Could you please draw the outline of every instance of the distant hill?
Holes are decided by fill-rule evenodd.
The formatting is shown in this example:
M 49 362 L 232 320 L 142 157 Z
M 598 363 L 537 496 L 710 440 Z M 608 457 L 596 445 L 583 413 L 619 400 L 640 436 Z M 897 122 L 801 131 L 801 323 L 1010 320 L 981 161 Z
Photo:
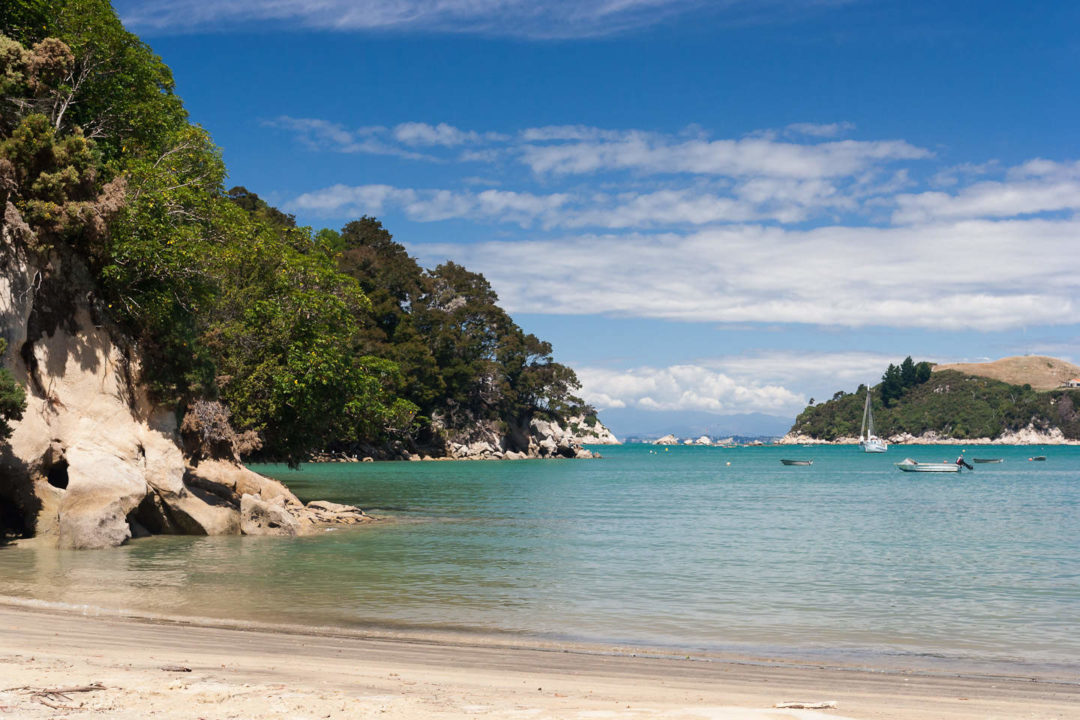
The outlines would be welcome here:
M 876 434 L 893 442 L 925 438 L 965 440 L 994 439 L 1032 431 L 1045 437 L 1056 436 L 1065 440 L 1080 440 L 1080 390 L 1061 389 L 1059 378 L 1080 377 L 1080 368 L 1055 358 L 1021 357 L 986 363 L 935 367 L 929 379 L 905 388 L 900 396 L 887 403 L 882 400 L 881 384 L 871 388 Z M 796 419 L 790 433 L 824 441 L 851 440 L 859 435 L 866 394 L 865 386 L 854 393 L 838 392 L 830 401 L 807 407 Z M 978 373 L 960 371 L 960 367 L 973 367 Z M 1014 380 L 1009 382 L 992 377 L 991 373 Z
M 1060 387 L 1068 380 L 1080 377 L 1080 367 L 1060 359 L 1044 356 L 1030 355 L 1009 357 L 990 362 L 980 363 L 958 363 L 937 365 L 932 368 L 934 372 L 953 370 L 966 375 L 989 378 L 1013 385 L 1029 384 L 1035 390 L 1052 390 Z

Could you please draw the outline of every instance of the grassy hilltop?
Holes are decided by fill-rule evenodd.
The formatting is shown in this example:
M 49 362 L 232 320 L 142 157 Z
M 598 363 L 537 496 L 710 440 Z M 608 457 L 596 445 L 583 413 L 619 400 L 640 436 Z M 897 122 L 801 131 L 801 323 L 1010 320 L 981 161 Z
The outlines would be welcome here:
M 1054 358 L 1010 358 L 993 363 L 964 365 L 965 371 L 950 368 L 959 366 L 939 366 L 926 378 L 902 388 L 900 392 L 888 392 L 887 380 L 871 388 L 876 434 L 885 437 L 907 434 L 918 436 L 933 432 L 944 439 L 996 438 L 1007 432 L 1021 430 L 1030 426 L 1043 432 L 1058 428 L 1067 439 L 1080 439 L 1080 391 L 1060 388 L 1044 389 L 1050 383 L 1047 374 L 1075 367 Z M 796 419 L 791 431 L 825 441 L 859 436 L 867 388 L 861 385 L 855 393 L 837 392 L 830 401 L 807 407 Z M 1035 382 L 1011 383 L 976 373 L 1021 380 L 1028 378 Z M 1029 365 L 1033 371 L 1027 377 L 1019 369 Z

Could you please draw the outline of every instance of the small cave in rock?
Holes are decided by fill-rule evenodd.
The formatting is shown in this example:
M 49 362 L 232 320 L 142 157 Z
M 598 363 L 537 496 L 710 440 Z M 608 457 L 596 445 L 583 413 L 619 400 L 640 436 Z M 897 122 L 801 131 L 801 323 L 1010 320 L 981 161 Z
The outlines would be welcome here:
M 49 468 L 46 474 L 47 482 L 51 485 L 62 490 L 67 490 L 69 480 L 68 473 L 68 462 L 62 459 Z

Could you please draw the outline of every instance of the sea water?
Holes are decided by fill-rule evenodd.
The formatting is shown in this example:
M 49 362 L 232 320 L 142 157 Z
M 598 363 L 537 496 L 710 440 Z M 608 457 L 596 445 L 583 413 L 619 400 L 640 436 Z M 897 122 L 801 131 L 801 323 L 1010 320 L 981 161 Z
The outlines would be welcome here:
M 1080 677 L 1080 447 L 968 447 L 964 456 L 1004 458 L 959 474 L 901 474 L 893 464 L 906 456 L 925 461 L 953 461 L 963 448 L 951 446 L 893 446 L 887 454 L 865 454 L 852 447 L 664 447 L 630 445 L 600 449 L 605 458 L 591 461 L 403 462 L 254 467 L 285 482 L 305 500 L 322 499 L 358 505 L 387 522 L 300 538 L 148 538 L 111 551 L 72 552 L 16 547 L 0 548 L 0 595 L 99 609 L 362 629 L 486 633 L 545 643 L 590 643 L 667 652 L 874 667 Z M 783 466 L 780 458 L 813 459 L 811 467 Z

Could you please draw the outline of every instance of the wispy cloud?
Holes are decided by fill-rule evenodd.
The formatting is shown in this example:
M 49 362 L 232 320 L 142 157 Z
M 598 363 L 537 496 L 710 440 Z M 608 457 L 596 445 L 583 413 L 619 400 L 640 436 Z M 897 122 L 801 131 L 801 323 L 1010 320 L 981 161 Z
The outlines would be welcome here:
M 836 137 L 847 133 L 855 129 L 855 124 L 847 121 L 824 124 L 806 123 L 799 123 L 789 124 L 785 129 L 785 133 L 789 135 L 804 135 L 813 137 L 828 138 Z
M 741 322 L 995 330 L 1038 324 L 1072 324 L 1080 301 L 1074 278 L 1080 273 L 1080 257 L 1073 251 L 1080 221 L 972 221 L 906 228 L 826 227 L 803 231 L 748 225 L 706 229 L 689 235 L 588 235 L 544 240 L 413 247 L 427 262 L 451 257 L 488 275 L 510 310 L 554 314 L 604 314 L 690 321 Z M 1032 258 L 1054 258 L 1053 262 L 1032 262 Z
M 266 124 L 294 132 L 300 142 L 314 149 L 348 153 L 367 152 L 408 156 L 418 147 L 447 149 L 469 146 L 469 153 L 452 159 L 486 163 L 507 152 L 538 176 L 565 176 L 620 171 L 642 174 L 682 174 L 739 178 L 758 177 L 808 179 L 849 177 L 891 162 L 929 159 L 934 153 L 901 140 L 819 140 L 840 132 L 847 124 L 818 125 L 802 124 L 800 134 L 814 138 L 803 142 L 756 135 L 735 139 L 709 139 L 700 128 L 689 128 L 685 133 L 671 134 L 632 129 L 616 130 L 577 125 L 528 128 L 514 135 L 489 131 L 464 130 L 444 123 L 407 122 L 391 127 L 364 127 L 350 129 L 341 124 L 314 118 L 296 118 L 283 116 Z
M 940 191 L 932 191 L 915 194 L 902 194 L 895 197 L 897 208 L 893 214 L 893 223 L 919 223 L 968 218 L 1006 218 L 1060 211 L 1072 211 L 1080 209 L 1080 163 L 1059 163 L 1043 160 L 1034 160 L 1009 170 L 1004 181 L 984 181 L 963 187 L 952 194 Z
M 117 7 L 126 25 L 141 32 L 180 32 L 267 23 L 272 25 L 336 31 L 412 31 L 474 34 L 521 37 L 540 40 L 609 36 L 661 23 L 673 17 L 696 11 L 708 12 L 716 23 L 788 21 L 796 14 L 819 11 L 830 6 L 846 4 L 854 0 L 728 0 L 719 3 L 702 0 L 469 0 L 257 0 L 231 0 L 227 2 L 206 2 L 202 0 L 118 0 Z
M 366 214 L 398 214 L 417 222 L 456 220 L 520 226 L 527 232 L 499 241 L 414 248 L 435 262 L 450 257 L 487 274 L 513 311 L 563 314 L 592 313 L 695 321 L 998 330 L 1037 324 L 1070 324 L 1080 301 L 1074 278 L 1080 275 L 1080 257 L 1072 249 L 1080 229 L 1080 163 L 1036 159 L 1008 169 L 989 163 L 946 167 L 957 181 L 945 191 L 933 188 L 932 152 L 901 140 L 820 140 L 850 129 L 846 124 L 790 126 L 809 140 L 777 140 L 775 134 L 716 140 L 695 126 L 674 134 L 572 125 L 539 127 L 504 133 L 465 130 L 445 124 L 415 123 L 350 130 L 316 121 L 286 118 L 275 121 L 307 143 L 352 152 L 378 151 L 426 154 L 445 163 L 461 162 L 464 151 L 502 182 L 497 189 L 483 189 L 462 180 L 461 187 L 423 188 L 340 184 L 300 195 L 286 206 L 292 211 L 337 218 Z
M 347 186 L 337 185 L 318 191 L 301 195 L 287 206 L 292 209 L 336 216 L 343 214 L 350 215 L 380 214 L 391 207 L 402 212 L 411 219 L 420 222 L 428 222 L 455 219 L 489 220 L 514 223 L 524 226 L 532 225 L 539 218 L 547 218 L 568 202 L 569 196 L 561 194 L 538 195 L 492 189 L 479 192 L 432 189 L 420 190 L 382 185 Z
M 767 221 L 798 223 L 832 209 L 851 209 L 855 202 L 828 182 L 765 179 L 738 184 L 726 195 L 694 189 L 660 190 L 650 192 L 537 194 L 511 191 L 486 191 L 396 188 L 383 185 L 344 186 L 337 185 L 303 194 L 288 203 L 288 210 L 314 212 L 327 217 L 353 216 L 394 210 L 403 212 L 409 219 L 422 222 L 452 218 L 514 223 L 525 227 L 566 228 L 639 229 Z M 430 212 L 433 205 L 439 206 L 439 212 Z
M 378 126 L 349 129 L 342 124 L 314 118 L 297 118 L 285 116 L 263 122 L 266 126 L 290 131 L 301 144 L 314 151 L 325 151 L 352 154 L 356 153 L 395 156 L 416 160 L 435 161 L 439 159 L 431 155 L 418 153 L 384 139 L 398 130 Z
M 868 141 L 850 140 L 803 144 L 756 137 L 733 140 L 701 140 L 677 141 L 665 136 L 639 132 L 629 132 L 616 139 L 527 146 L 522 149 L 522 161 L 536 173 L 557 175 L 582 174 L 613 170 L 626 170 L 649 173 L 681 173 L 735 177 L 761 176 L 808 179 L 850 176 L 880 162 L 929 158 L 933 153 L 900 140 Z

